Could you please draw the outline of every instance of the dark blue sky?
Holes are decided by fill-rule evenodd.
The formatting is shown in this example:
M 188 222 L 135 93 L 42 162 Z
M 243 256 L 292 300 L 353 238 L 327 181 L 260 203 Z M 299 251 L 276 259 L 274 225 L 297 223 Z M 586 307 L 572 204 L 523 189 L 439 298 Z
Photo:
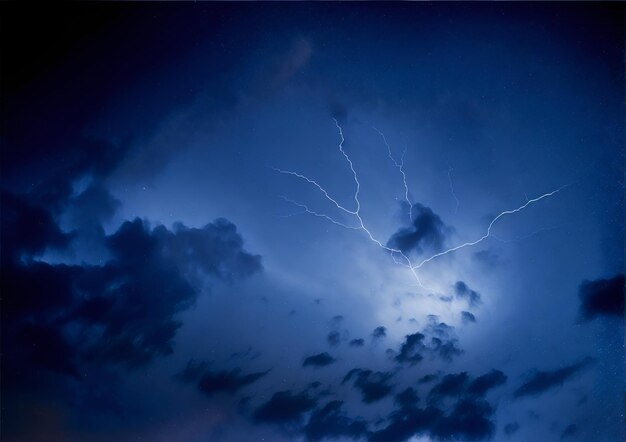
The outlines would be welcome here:
M 1 161 L 2 428 L 6 441 L 119 441 L 375 440 L 620 441 L 624 436 L 624 10 L 618 3 L 233 3 L 127 4 L 91 3 L 39 8 L 2 4 Z

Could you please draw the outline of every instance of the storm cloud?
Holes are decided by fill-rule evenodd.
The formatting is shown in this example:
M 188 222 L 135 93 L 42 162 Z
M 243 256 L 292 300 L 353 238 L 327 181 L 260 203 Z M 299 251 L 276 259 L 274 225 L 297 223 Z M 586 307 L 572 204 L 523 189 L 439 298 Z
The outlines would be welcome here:
M 608 279 L 601 279 L 590 281 L 584 280 L 579 287 L 579 295 L 581 303 L 580 309 L 581 315 L 585 320 L 590 320 L 597 317 L 608 316 L 623 318 L 624 312 L 625 292 L 624 294 L 625 285 L 624 274 Z
M 450 228 L 445 225 L 439 216 L 434 213 L 431 209 L 418 203 L 412 206 L 414 216 L 411 226 L 400 229 L 390 237 L 387 243 L 388 247 L 399 250 L 406 255 L 412 252 L 420 255 L 427 251 L 440 252 L 447 237 L 450 232 Z
M 309 366 L 318 367 L 323 367 L 332 364 L 336 360 L 326 352 L 325 352 L 314 355 L 306 357 L 303 362 L 303 367 Z
M 0 128 L 0 243 L 2 438 L 12 441 L 261 440 L 392 440 L 473 441 L 496 440 L 623 440 L 623 392 L 618 388 L 624 375 L 624 170 L 624 5 L 616 3 L 536 4 L 390 3 L 67 3 L 34 8 L 14 2 L 3 4 Z M 411 259 L 411 268 L 390 247 Z
M 514 391 L 514 397 L 518 398 L 537 395 L 561 386 L 567 381 L 572 378 L 593 363 L 592 358 L 586 358 L 580 362 L 550 371 L 536 371 L 520 386 Z

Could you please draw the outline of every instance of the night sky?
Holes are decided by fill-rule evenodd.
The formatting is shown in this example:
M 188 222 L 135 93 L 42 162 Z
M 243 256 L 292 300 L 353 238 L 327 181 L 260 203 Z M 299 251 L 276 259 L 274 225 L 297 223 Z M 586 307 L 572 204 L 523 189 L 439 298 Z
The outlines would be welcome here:
M 624 441 L 624 34 L 623 3 L 66 3 L 47 7 L 4 2 L 1 6 L 1 147 L 2 439 L 9 441 L 484 441 Z

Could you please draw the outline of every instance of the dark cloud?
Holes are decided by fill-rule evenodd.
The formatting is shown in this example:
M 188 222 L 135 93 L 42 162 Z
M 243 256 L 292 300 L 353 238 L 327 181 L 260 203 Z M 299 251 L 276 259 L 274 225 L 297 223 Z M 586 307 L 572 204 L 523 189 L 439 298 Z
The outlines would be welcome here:
M 405 3 L 392 5 L 191 5 L 173 9 L 169 6 L 55 7 L 5 17 L 3 79 L 1 188 L 22 196 L 2 195 L 1 259 L 3 408 L 17 404 L 6 400 L 6 389 L 19 376 L 30 389 L 12 394 L 21 401 L 44 383 L 56 392 L 37 411 L 59 432 L 14 440 L 76 440 L 183 439 L 202 435 L 212 440 L 281 439 L 263 429 L 258 433 L 238 424 L 224 400 L 179 401 L 181 385 L 166 385 L 169 362 L 138 370 L 178 349 L 178 344 L 228 357 L 234 340 L 250 340 L 283 355 L 298 365 L 311 338 L 340 358 L 323 340 L 337 345 L 343 328 L 322 329 L 338 305 L 350 305 L 355 291 L 375 293 L 377 277 L 335 283 L 326 276 L 343 273 L 329 262 L 317 267 L 322 245 L 297 223 L 276 227 L 269 199 L 279 185 L 257 173 L 259 164 L 285 161 L 285 167 L 312 166 L 311 173 L 337 191 L 352 176 L 334 174 L 337 134 L 332 127 L 314 129 L 317 139 L 299 129 L 296 119 L 314 123 L 321 103 L 342 123 L 349 119 L 346 134 L 374 123 L 389 127 L 394 155 L 407 146 L 407 172 L 423 170 L 420 181 L 433 183 L 419 196 L 451 206 L 443 164 L 447 159 L 463 165 L 453 179 L 466 210 L 457 220 L 471 235 L 481 209 L 520 193 L 519 182 L 541 187 L 583 168 L 590 172 L 588 191 L 559 194 L 549 216 L 561 216 L 570 207 L 602 217 L 578 217 L 573 232 L 585 232 L 587 240 L 558 243 L 564 236 L 555 236 L 548 258 L 529 246 L 519 248 L 523 279 L 508 271 L 491 281 L 512 289 L 503 302 L 522 308 L 513 316 L 527 318 L 526 308 L 564 306 L 558 288 L 568 271 L 579 274 L 585 263 L 575 255 L 599 256 L 595 235 L 614 239 L 600 265 L 617 268 L 621 259 L 623 217 L 613 189 L 622 170 L 622 99 L 623 51 L 623 7 L 615 5 L 563 7 L 418 5 Z M 192 360 L 177 377 L 209 394 L 249 391 L 260 422 L 296 423 L 300 436 L 311 440 L 353 438 L 400 440 L 419 434 L 433 440 L 474 440 L 493 436 L 493 407 L 483 400 L 507 378 L 497 370 L 472 379 L 469 375 L 458 392 L 431 406 L 411 388 L 397 387 L 374 407 L 319 399 L 319 384 L 302 394 L 298 386 L 255 390 L 270 377 L 240 363 L 251 354 L 233 352 L 226 368 Z M 196 217 L 223 208 L 253 226 L 259 243 L 273 247 L 274 278 L 241 288 L 255 293 L 250 303 L 225 286 L 193 315 L 184 334 L 180 323 L 212 280 L 235 281 L 262 270 L 259 258 L 245 251 L 233 224 L 216 222 L 209 228 L 155 227 L 137 219 L 119 227 L 109 223 L 120 204 L 109 191 L 116 188 L 127 212 L 171 221 L 171 212 Z M 451 362 L 462 352 L 452 328 L 438 321 L 425 329 L 412 328 L 403 343 L 395 343 L 396 370 L 414 380 L 424 373 L 408 366 L 429 357 Z M 414 218 L 388 240 L 409 253 L 426 254 L 447 247 L 449 230 L 431 209 L 416 204 Z M 621 353 L 613 351 L 585 406 L 563 407 L 542 418 L 562 422 L 553 438 L 571 421 L 567 413 L 603 415 L 621 396 L 604 388 L 621 372 L 610 365 Z M 96 427 L 82 421 L 79 408 L 104 409 L 86 385 L 134 408 L 145 418 L 120 413 L 119 422 Z M 485 365 L 528 338 L 523 328 L 510 339 L 466 340 Z M 512 368 L 555 346 L 554 322 L 540 315 L 532 330 L 544 340 L 506 363 Z M 582 327 L 555 344 L 562 350 L 551 356 L 555 369 L 569 364 L 558 356 L 592 345 L 615 351 L 613 341 L 581 339 Z M 601 290 L 582 296 L 584 318 L 621 317 Z M 356 169 L 368 175 L 374 151 L 382 162 L 387 152 L 363 138 L 352 144 Z M 384 301 L 375 296 L 354 309 L 353 326 L 374 328 Z M 360 370 L 348 380 L 349 397 L 378 393 L 375 373 Z M 177 162 L 144 193 L 133 187 L 187 146 L 195 147 Z M 452 288 L 440 299 L 468 310 L 454 319 L 474 322 L 472 290 L 460 297 Z M 381 364 L 389 337 L 366 351 L 352 351 L 388 375 Z M 473 265 L 495 267 L 501 258 L 491 250 L 476 253 Z M 119 15 L 104 32 L 93 27 L 99 13 Z M 518 303 L 530 286 L 555 295 Z M 306 373 L 290 373 L 287 365 L 275 382 L 294 383 Z M 315 312 L 301 306 L 320 292 L 328 296 Z M 368 424 L 349 415 L 352 408 L 368 408 Z M 537 425 L 528 427 L 529 439 L 549 439 Z M 487 200 L 472 204 L 472 194 L 495 188 Z M 405 318 L 414 314 L 410 305 L 391 305 Z M 591 156 L 585 149 L 590 138 L 603 147 Z M 128 376 L 128 389 L 118 395 L 114 383 Z M 362 346 L 370 338 L 366 332 L 350 342 L 351 347 Z M 515 407 L 502 413 L 510 421 L 524 415 Z M 299 321 L 290 320 L 286 331 L 284 315 L 297 308 Z M 24 417 L 25 427 L 38 428 L 41 421 Z M 285 301 L 262 303 L 271 293 Z M 388 163 L 377 172 L 396 173 Z M 443 364 L 421 362 L 429 371 Z M 450 277 L 449 268 L 432 275 Z M 346 263 L 343 249 L 335 263 Z M 540 215 L 534 208 L 522 217 Z
M 342 409 L 343 402 L 335 400 L 318 409 L 314 410 L 309 419 L 303 431 L 308 440 L 315 441 L 325 439 L 333 439 L 342 438 L 359 439 L 366 433 L 367 427 L 365 421 L 358 419 L 352 419 L 346 416 Z
M 495 409 L 487 402 L 483 400 L 473 399 L 462 399 L 456 405 L 451 413 L 437 421 L 430 433 L 436 437 L 443 440 L 456 439 L 475 441 L 490 439 L 494 432 L 495 426 L 492 420 Z
M 384 338 L 386 335 L 386 328 L 383 326 L 377 326 L 372 333 L 372 337 L 373 339 L 377 339 Z
M 249 347 L 243 351 L 233 352 L 228 359 L 228 361 L 238 360 L 243 361 L 251 361 L 259 357 L 262 353 L 257 350 L 255 351 L 251 346 L 247 346 Z
M 243 240 L 232 223 L 222 219 L 198 229 L 177 224 L 172 231 L 160 226 L 153 229 L 139 219 L 123 223 L 114 234 L 102 238 L 102 246 L 110 257 L 102 266 L 51 264 L 34 259 L 48 248 L 68 247 L 69 237 L 60 231 L 49 212 L 10 195 L 4 195 L 2 225 L 3 245 L 1 286 L 3 295 L 5 367 L 9 376 L 13 373 L 25 373 L 38 367 L 74 374 L 82 363 L 121 364 L 131 367 L 145 365 L 158 356 L 172 354 L 173 339 L 181 323 L 175 316 L 193 304 L 201 287 L 199 277 L 229 281 L 251 275 L 261 269 L 260 257 L 243 250 Z M 31 340 L 39 341 L 42 345 L 28 345 Z
M 339 344 L 341 340 L 340 333 L 336 331 L 331 331 L 327 336 L 327 341 L 330 346 L 334 347 L 338 345 L 340 345 Z
M 493 370 L 488 373 L 484 375 L 478 377 L 472 381 L 467 390 L 469 394 L 477 396 L 482 396 L 486 394 L 490 389 L 503 385 L 506 381 L 507 377 L 502 371 L 498 370 Z
M 601 279 L 590 281 L 584 280 L 579 287 L 579 295 L 581 302 L 580 311 L 583 319 L 588 320 L 601 316 L 612 316 L 624 319 L 624 315 L 625 295 L 624 291 L 625 285 L 625 279 L 623 274 L 607 279 Z
M 353 384 L 361 393 L 363 402 L 368 403 L 373 403 L 386 397 L 391 393 L 393 386 L 389 384 L 389 382 L 393 375 L 389 372 L 374 372 L 370 370 L 358 369 L 354 368 L 342 379 L 342 385 L 354 378 Z
M 440 382 L 433 386 L 428 396 L 430 402 L 435 404 L 444 398 L 463 398 L 475 400 L 482 399 L 488 391 L 504 384 L 507 379 L 506 375 L 502 372 L 498 370 L 493 370 L 472 380 L 465 371 L 455 374 L 448 374 L 443 377 Z
M 379 441 L 383 442 L 392 441 L 402 441 L 410 439 L 412 436 L 429 432 L 434 422 L 441 418 L 442 414 L 441 410 L 431 407 L 423 409 L 417 409 L 410 407 L 408 408 L 401 408 L 397 411 L 391 414 L 388 425 L 382 429 L 372 433 L 368 436 L 370 441 Z
M 503 380 L 501 372 L 495 370 L 472 381 L 466 372 L 445 375 L 431 390 L 428 396 L 429 406 L 423 409 L 417 408 L 418 396 L 412 388 L 408 388 L 396 396 L 396 403 L 400 407 L 390 415 L 387 427 L 372 434 L 371 440 L 406 440 L 415 435 L 424 434 L 438 440 L 482 440 L 490 438 L 493 434 L 495 426 L 492 420 L 495 409 L 482 398 L 488 390 L 502 384 Z M 454 402 L 448 414 L 440 405 L 445 402 L 444 398 Z
M 191 69 L 183 69 L 177 74 L 185 83 L 199 85 L 208 81 L 221 83 L 211 98 L 222 112 L 232 106 L 227 99 L 235 87 L 240 90 L 241 78 L 234 87 L 231 79 L 222 82 L 223 74 L 208 68 L 205 63 L 183 61 L 199 43 L 215 32 L 201 26 L 198 14 L 185 20 L 187 32 L 178 32 L 177 14 L 169 14 L 167 19 L 156 10 L 151 24 L 143 19 L 138 9 L 130 8 L 124 10 L 92 8 L 48 9 L 44 15 L 64 24 L 53 38 L 42 38 L 54 32 L 45 19 L 37 19 L 36 31 L 27 36 L 18 30 L 20 22 L 36 20 L 26 11 L 13 8 L 15 27 L 11 33 L 16 44 L 12 45 L 10 66 L 23 66 L 19 70 L 11 69 L 6 78 L 18 77 L 23 82 L 20 87 L 3 87 L 3 95 L 10 104 L 11 112 L 1 110 L 4 123 L 2 175 L 3 180 L 15 185 L 33 184 L 37 187 L 59 188 L 65 183 L 86 174 L 97 176 L 101 180 L 119 167 L 122 162 L 147 143 L 129 143 L 133 140 L 149 138 L 173 111 L 190 104 L 193 96 L 187 87 L 173 83 L 166 88 L 159 87 L 172 73 L 166 61 L 174 57 Z M 181 143 L 169 143 L 162 149 L 150 149 L 141 169 L 160 169 L 174 152 L 180 151 Z M 203 56 L 225 55 L 217 43 L 204 46 Z M 172 37 L 168 45 L 154 45 L 155 40 L 166 28 Z M 44 60 L 31 63 L 23 54 L 40 54 L 29 57 Z M 97 129 L 103 120 L 107 128 L 103 134 Z M 147 65 L 152 67 L 150 76 L 142 75 Z M 210 13 L 202 22 L 212 21 Z M 135 35 L 130 40 L 121 35 Z M 158 59 L 162 61 L 158 66 L 152 63 Z M 117 56 L 108 55 L 107 48 Z M 224 60 L 223 68 L 231 63 Z
M 16 337 L 16 344 L 26 349 L 29 354 L 27 363 L 43 368 L 65 374 L 75 377 L 79 377 L 75 352 L 73 347 L 64 334 L 57 328 L 51 325 L 26 324 L 19 331 Z
M 258 407 L 254 413 L 253 417 L 256 422 L 261 422 L 281 424 L 290 423 L 296 423 L 301 420 L 303 414 L 313 409 L 316 405 L 316 400 L 310 396 L 305 392 L 295 394 L 289 391 L 281 391 L 274 394 L 270 400 Z
M 503 431 L 506 436 L 510 436 L 514 434 L 519 430 L 520 426 L 518 422 L 510 422 L 504 426 Z
M 421 361 L 423 357 L 420 352 L 426 349 L 423 343 L 425 336 L 421 333 L 415 333 L 410 335 L 405 335 L 405 341 L 401 345 L 399 354 L 395 358 L 396 361 L 402 363 L 408 363 L 412 365 Z
M 474 314 L 471 313 L 466 311 L 462 311 L 461 314 L 461 318 L 463 323 L 465 324 L 474 323 L 476 322 L 476 318 Z
M 400 393 L 395 396 L 395 401 L 400 407 L 404 408 L 413 407 L 419 402 L 419 398 L 416 392 L 412 387 L 408 387 Z
M 560 437 L 561 440 L 569 438 L 574 436 L 579 432 L 579 428 L 578 425 L 574 424 L 569 424 L 563 431 Z
M 423 408 L 418 408 L 418 398 L 413 389 L 409 388 L 396 396 L 396 403 L 399 407 L 388 416 L 386 426 L 380 430 L 370 433 L 369 439 L 373 441 L 394 441 L 407 440 L 416 435 L 425 435 L 436 440 L 463 440 L 474 441 L 490 439 L 494 433 L 495 425 L 493 421 L 495 410 L 493 406 L 478 396 L 465 395 L 465 386 L 469 380 L 466 372 L 445 376 L 439 384 L 431 390 L 429 397 L 430 406 Z M 454 401 L 448 412 L 438 406 L 443 398 L 449 398 Z M 438 398 L 432 398 L 433 393 Z
M 438 251 L 442 249 L 450 230 L 434 212 L 429 208 L 418 203 L 413 206 L 414 219 L 411 226 L 407 228 L 401 228 L 388 239 L 387 246 L 396 249 L 400 250 L 405 254 L 413 252 L 417 254 L 422 254 L 425 250 Z
M 305 358 L 303 362 L 303 367 L 309 366 L 318 367 L 323 367 L 331 364 L 335 362 L 335 358 L 331 357 L 327 352 L 325 352 L 311 356 Z
M 198 383 L 198 389 L 205 394 L 209 396 L 218 393 L 234 393 L 242 388 L 255 382 L 267 374 L 270 371 L 252 373 L 245 375 L 241 375 L 239 369 L 216 372 L 204 372 L 201 376 Z
M 422 332 L 428 335 L 431 337 L 430 344 L 425 347 L 432 354 L 439 357 L 446 362 L 451 362 L 455 356 L 456 357 L 462 354 L 464 352 L 458 346 L 458 340 L 455 335 L 455 331 L 454 327 L 450 326 L 443 322 L 439 322 L 437 316 L 431 315 L 429 317 L 429 322 Z
M 453 358 L 459 356 L 464 352 L 459 348 L 457 347 L 457 343 L 456 339 L 441 340 L 441 338 L 433 337 L 431 339 L 431 346 L 428 348 L 441 358 L 444 362 L 451 362 Z
M 459 396 L 464 393 L 469 377 L 466 372 L 455 374 L 449 374 L 444 376 L 441 381 L 432 388 L 429 394 L 429 398 L 432 399 L 437 400 L 441 398 L 450 396 L 454 397 Z
M 76 195 L 69 198 L 62 216 L 66 224 L 75 230 L 74 240 L 72 246 L 74 253 L 86 260 L 97 262 L 106 256 L 106 248 L 104 244 L 106 235 L 102 223 L 110 221 L 122 203 L 113 197 L 103 185 L 96 181 L 92 181 L 85 190 Z
M 552 371 L 537 371 L 528 378 L 528 380 L 515 390 L 514 397 L 518 398 L 528 396 L 532 396 L 541 394 L 547 391 L 560 386 L 587 367 L 594 361 L 590 358 L 587 358 L 578 363 L 571 365 Z
M 72 202 L 74 183 L 82 179 L 91 181 L 91 186 L 95 189 L 101 189 L 103 180 L 119 165 L 129 150 L 129 144 L 87 139 L 72 136 L 73 140 L 67 144 L 36 157 L 30 159 L 29 169 L 36 172 L 30 185 L 28 199 L 33 202 L 50 210 L 56 214 L 63 210 L 71 203 L 75 203 L 84 207 L 86 203 L 85 198 L 78 198 Z M 14 171 L 10 171 L 3 167 L 3 171 L 7 172 L 6 176 L 10 181 L 22 179 Z M 110 207 L 105 206 L 96 208 L 93 216 L 101 215 L 103 211 L 107 211 Z M 9 157 L 7 162 L 22 161 L 18 158 Z M 93 192 L 88 192 L 85 197 L 92 195 L 100 196 Z M 46 141 L 42 141 L 43 146 L 50 144 Z M 12 145 L 10 150 L 19 151 Z
M 170 260 L 175 261 L 183 274 L 189 276 L 200 272 L 224 280 L 231 281 L 249 276 L 261 269 L 261 257 L 247 252 L 243 247 L 243 239 L 234 224 L 225 219 L 218 219 L 202 228 L 189 228 L 180 223 L 175 224 L 173 230 L 169 230 L 162 226 L 155 228 L 154 233 L 159 239 Z
M 405 336 L 405 340 L 401 345 L 398 354 L 393 358 L 397 362 L 413 365 L 421 361 L 426 353 L 440 358 L 446 362 L 451 362 L 453 358 L 462 354 L 463 352 L 458 346 L 458 340 L 454 335 L 454 328 L 442 322 L 438 322 L 437 316 L 429 315 L 429 322 L 423 330 L 419 332 Z
M 198 381 L 201 376 L 205 373 L 209 365 L 206 361 L 198 361 L 191 359 L 187 364 L 183 370 L 175 375 L 175 379 L 176 378 L 181 381 L 186 383 L 190 383 Z
M 471 307 L 475 307 L 481 303 L 481 297 L 479 293 L 475 291 L 470 289 L 465 282 L 461 281 L 457 281 L 454 286 L 455 294 L 457 298 L 461 299 L 466 300 Z
M 30 202 L 26 197 L 19 197 L 7 192 L 3 191 L 0 194 L 0 202 L 2 209 L 1 226 L 2 254 L 1 258 L 4 267 L 10 264 L 19 262 L 24 258 L 39 256 L 47 249 L 64 249 L 69 243 L 73 236 L 62 232 L 48 210 Z
M 2 293 L 2 350 L 3 401 L 7 415 L 15 423 L 10 431 L 24 431 L 24 426 L 17 421 L 37 419 L 41 402 L 52 404 L 64 413 L 67 406 L 78 420 L 101 422 L 105 415 L 121 415 L 127 411 L 122 399 L 124 380 L 119 368 L 136 369 L 174 352 L 174 339 L 181 325 L 180 314 L 192 306 L 201 290 L 215 281 L 231 282 L 261 271 L 261 258 L 243 249 L 243 241 L 232 222 L 220 219 L 201 228 L 189 228 L 179 223 L 171 229 L 160 226 L 153 228 L 140 219 L 125 222 L 113 233 L 107 236 L 101 224 L 113 216 L 119 204 L 101 184 L 100 178 L 107 173 L 105 165 L 89 165 L 86 161 L 75 170 L 101 174 L 85 178 L 87 186 L 75 194 L 72 184 L 78 175 L 72 171 L 55 182 L 46 182 L 29 193 L 17 196 L 3 191 L 1 197 L 1 234 L 2 242 L 0 289 Z M 240 374 L 236 371 L 210 375 L 203 363 L 191 364 L 177 377 L 186 382 L 200 382 L 199 376 L 206 375 L 202 385 L 206 393 L 217 391 L 231 392 L 255 381 L 265 373 Z M 59 226 L 59 218 L 73 230 L 65 233 Z M 80 264 L 62 264 L 57 261 L 76 258 Z M 56 263 L 45 261 L 51 253 Z
M 438 378 L 438 375 L 434 374 L 429 374 L 421 377 L 418 381 L 419 384 L 426 383 L 430 382 Z
M 342 323 L 344 319 L 345 319 L 343 315 L 336 315 L 331 318 L 331 324 L 334 326 L 336 326 Z

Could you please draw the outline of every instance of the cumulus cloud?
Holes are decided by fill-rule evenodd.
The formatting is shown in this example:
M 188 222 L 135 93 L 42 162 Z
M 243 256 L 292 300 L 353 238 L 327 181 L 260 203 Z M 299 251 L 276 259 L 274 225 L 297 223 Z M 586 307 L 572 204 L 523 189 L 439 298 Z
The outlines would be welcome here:
M 418 381 L 419 384 L 428 383 L 438 378 L 438 375 L 434 374 L 429 374 L 421 377 Z
M 22 197 L 3 191 L 0 195 L 2 207 L 1 227 L 2 241 L 2 258 L 3 268 L 18 262 L 25 258 L 40 256 L 47 248 L 54 249 L 66 248 L 73 235 L 61 231 L 50 212 L 44 208 L 29 201 L 26 197 Z
M 483 400 L 469 398 L 460 400 L 456 405 L 451 413 L 439 420 L 431 431 L 434 436 L 441 440 L 457 439 L 461 439 L 473 441 L 482 440 L 491 438 L 494 432 L 495 425 L 492 419 L 496 409 L 490 404 Z
M 350 416 L 343 408 L 344 403 L 338 399 L 319 406 L 322 394 L 313 394 L 314 388 L 297 393 L 290 391 L 278 391 L 267 401 L 259 406 L 252 417 L 256 423 L 271 423 L 287 430 L 289 434 L 300 434 L 308 440 L 334 439 L 338 438 L 355 439 L 366 439 L 371 441 L 406 440 L 418 435 L 425 435 L 434 440 L 487 440 L 493 436 L 495 429 L 494 417 L 496 409 L 484 398 L 489 390 L 505 384 L 506 376 L 500 370 L 494 370 L 472 379 L 466 372 L 445 375 L 429 392 L 427 407 L 421 407 L 418 393 L 411 385 L 393 396 L 395 409 L 384 418 L 376 422 L 369 422 L 360 418 Z M 360 393 L 364 403 L 369 404 L 377 402 L 392 395 L 394 387 L 390 382 L 393 376 L 393 372 L 379 372 L 366 369 L 356 368 L 348 371 L 341 384 L 351 383 Z M 425 381 L 433 379 L 432 374 Z
M 353 379 L 353 386 L 361 392 L 363 403 L 372 403 L 380 400 L 389 395 L 394 387 L 389 382 L 393 375 L 391 372 L 381 372 L 355 368 L 348 372 L 342 381 L 342 385 Z
M 404 407 L 410 407 L 415 405 L 419 402 L 419 398 L 416 391 L 412 387 L 408 387 L 400 393 L 395 396 L 395 401 L 399 406 Z
M 431 390 L 429 394 L 429 399 L 436 401 L 445 397 L 454 397 L 463 396 L 476 398 L 480 398 L 486 395 L 488 391 L 504 384 L 508 377 L 500 370 L 493 370 L 472 380 L 470 378 L 466 372 L 445 375 Z
M 475 315 L 467 311 L 462 311 L 461 313 L 461 317 L 463 324 L 475 323 L 476 322 L 476 318 Z
M 465 282 L 461 281 L 457 281 L 454 286 L 455 295 L 459 299 L 466 300 L 470 307 L 475 307 L 481 303 L 481 295 L 477 292 L 469 288 Z
M 349 343 L 350 346 L 353 347 L 362 347 L 364 344 L 364 339 L 360 338 L 356 338 L 358 339 L 352 339 Z
M 302 365 L 305 367 L 309 366 L 316 367 L 324 367 L 333 363 L 336 360 L 326 352 L 325 352 L 314 355 L 305 358 Z
M 218 371 L 212 371 L 208 370 L 209 364 L 203 361 L 198 361 L 190 360 L 184 369 L 174 377 L 186 383 L 195 383 L 199 391 L 209 396 L 219 393 L 225 393 L 232 394 L 249 385 L 254 383 L 266 375 L 270 370 L 242 375 L 241 369 L 237 369 Z
M 364 435 L 367 427 L 366 422 L 361 419 L 352 419 L 348 417 L 342 409 L 343 401 L 333 400 L 313 412 L 310 417 L 303 431 L 308 440 L 315 441 L 325 439 L 334 439 L 346 437 L 352 439 L 357 439 Z
M 468 394 L 474 395 L 481 396 L 487 393 L 491 389 L 502 385 L 507 381 L 507 376 L 503 372 L 499 370 L 492 370 L 492 371 L 477 378 L 470 384 L 467 390 Z
M 53 264 L 36 260 L 49 247 L 67 247 L 72 236 L 61 232 L 49 213 L 13 196 L 5 195 L 2 200 L 4 212 L 2 228 L 3 238 L 11 238 L 3 244 L 1 289 L 4 297 L 3 307 L 7 315 L 5 334 L 5 359 L 9 373 L 41 367 L 74 375 L 82 363 L 113 364 L 135 367 L 147 364 L 156 357 L 171 354 L 173 350 L 173 339 L 181 324 L 176 315 L 193 305 L 201 287 L 198 283 L 199 277 L 228 281 L 248 276 L 261 270 L 261 257 L 248 253 L 243 247 L 243 240 L 231 222 L 221 219 L 198 229 L 177 224 L 171 231 L 163 226 L 152 228 L 142 220 L 126 221 L 114 233 L 101 239 L 110 258 L 101 265 L 75 265 Z
M 408 389 L 396 397 L 396 403 L 400 406 L 390 414 L 384 427 L 369 434 L 369 440 L 374 441 L 407 440 L 415 436 L 424 435 L 436 440 L 469 440 L 473 441 L 490 439 L 494 435 L 495 427 L 493 419 L 495 408 L 480 396 L 464 395 L 464 386 L 468 380 L 466 372 L 455 375 L 448 375 L 434 389 L 436 394 L 441 396 L 429 401 L 430 405 L 423 408 L 418 407 L 418 397 L 412 389 Z M 448 411 L 437 405 L 443 397 L 449 397 L 455 400 Z
M 454 358 L 464 353 L 458 346 L 458 339 L 455 337 L 454 328 L 443 322 L 439 322 L 437 316 L 433 315 L 429 315 L 428 323 L 421 332 L 417 332 L 406 336 L 404 341 L 401 345 L 398 353 L 394 358 L 395 362 L 413 365 L 420 362 L 426 354 L 441 358 L 444 362 L 451 362 Z
M 316 405 L 317 401 L 306 392 L 294 393 L 290 391 L 281 391 L 276 393 L 266 402 L 257 408 L 254 413 L 253 417 L 256 422 L 273 423 L 278 424 L 295 423 L 301 420 L 303 414 L 313 409 Z
M 383 326 L 377 326 L 372 333 L 372 338 L 375 340 L 383 338 L 386 336 L 386 328 Z
M 606 316 L 618 317 L 623 319 L 624 315 L 625 295 L 624 291 L 625 287 L 625 282 L 624 275 L 622 274 L 609 279 L 599 279 L 590 281 L 584 280 L 579 287 L 579 295 L 581 302 L 580 311 L 581 315 L 584 320 L 590 320 L 597 317 Z
M 426 349 L 423 343 L 425 336 L 421 333 L 413 333 L 415 334 L 406 335 L 405 340 L 401 345 L 399 353 L 395 358 L 396 361 L 402 363 L 408 363 L 412 365 L 421 361 L 423 357 L 419 351 Z
M 327 336 L 327 340 L 328 344 L 332 347 L 339 345 L 341 338 L 340 333 L 337 331 L 331 331 Z
M 435 252 L 441 250 L 451 229 L 444 224 L 440 217 L 433 212 L 431 209 L 418 203 L 413 206 L 414 218 L 410 227 L 405 227 L 400 229 L 390 237 L 387 243 L 388 247 L 401 250 L 405 255 L 413 252 L 417 254 L 423 254 L 426 250 Z
M 394 412 L 390 415 L 388 424 L 383 428 L 370 434 L 369 441 L 401 441 L 410 439 L 414 435 L 426 433 L 430 430 L 431 424 L 441 418 L 441 410 L 431 407 L 423 409 L 418 409 L 411 406 L 405 406 Z
M 200 391 L 207 395 L 211 395 L 222 392 L 227 393 L 234 393 L 242 388 L 255 382 L 267 374 L 269 371 L 251 373 L 246 375 L 241 375 L 239 369 L 216 372 L 206 372 L 199 378 L 198 387 Z
M 458 396 L 465 391 L 465 387 L 468 381 L 469 377 L 466 372 L 461 372 L 463 373 L 445 375 L 440 382 L 431 389 L 429 396 L 432 399 L 437 399 L 448 396 Z
M 586 368 L 594 361 L 590 358 L 586 358 L 580 362 L 551 371 L 536 371 L 519 387 L 515 390 L 514 395 L 515 398 L 538 395 L 555 388 L 559 387 Z

